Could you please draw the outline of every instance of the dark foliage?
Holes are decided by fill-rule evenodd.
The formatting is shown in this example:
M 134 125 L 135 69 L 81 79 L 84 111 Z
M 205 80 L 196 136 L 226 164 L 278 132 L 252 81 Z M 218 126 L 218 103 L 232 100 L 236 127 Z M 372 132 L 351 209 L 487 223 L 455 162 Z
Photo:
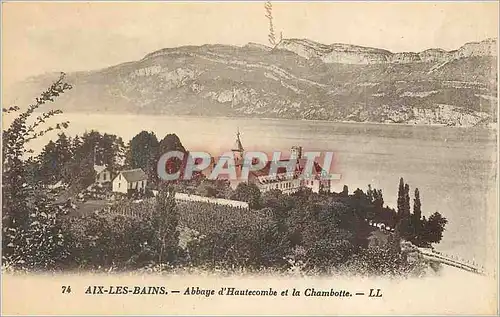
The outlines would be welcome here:
M 152 183 L 156 183 L 158 177 L 157 170 L 157 164 L 159 156 L 159 142 L 156 136 L 153 132 L 141 131 L 140 133 L 133 137 L 128 146 L 128 150 L 126 156 L 126 166 L 132 169 L 137 168 L 142 168 L 148 176 L 148 178 Z
M 60 130 L 68 126 L 68 122 L 59 123 L 54 126 L 44 127 L 45 121 L 62 112 L 57 110 L 49 110 L 38 115 L 32 124 L 27 123 L 46 103 L 52 102 L 72 86 L 65 82 L 63 73 L 60 78 L 36 99 L 34 104 L 28 106 L 26 110 L 22 111 L 16 106 L 3 109 L 4 113 L 17 114 L 12 123 L 3 131 L 2 138 L 3 144 L 2 153 L 2 258 L 4 265 L 19 269 L 37 270 L 55 268 L 59 262 L 66 258 L 65 238 L 61 230 L 57 209 L 45 192 L 39 190 L 38 184 L 34 181 L 36 178 L 33 159 L 26 160 L 24 156 L 30 152 L 27 146 L 29 142 L 54 130 Z

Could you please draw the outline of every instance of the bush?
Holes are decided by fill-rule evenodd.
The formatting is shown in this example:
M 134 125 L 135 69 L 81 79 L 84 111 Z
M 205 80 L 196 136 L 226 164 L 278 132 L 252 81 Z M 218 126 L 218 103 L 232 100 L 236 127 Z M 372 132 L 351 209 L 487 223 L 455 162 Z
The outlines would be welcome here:
M 69 240 L 69 257 L 72 261 L 67 264 L 69 267 L 87 269 L 109 268 L 114 267 L 120 269 L 138 268 L 152 262 L 155 258 L 156 252 L 154 248 L 154 232 L 150 222 L 126 216 L 109 214 L 101 215 L 92 214 L 87 216 L 67 218 L 64 225 L 64 230 Z
M 274 267 L 275 268 L 287 268 L 286 256 L 288 249 L 285 242 L 274 235 L 272 223 L 268 222 L 257 225 L 243 225 L 226 228 L 224 228 L 219 232 L 213 232 L 198 240 L 192 241 L 188 243 L 188 252 L 192 265 L 206 268 L 210 270 L 216 269 L 235 270 L 247 269 L 251 271 Z

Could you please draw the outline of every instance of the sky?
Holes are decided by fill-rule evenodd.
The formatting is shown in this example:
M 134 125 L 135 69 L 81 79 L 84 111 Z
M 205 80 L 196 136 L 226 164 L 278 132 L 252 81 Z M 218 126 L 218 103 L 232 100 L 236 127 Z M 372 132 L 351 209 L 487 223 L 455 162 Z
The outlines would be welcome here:
M 184 45 L 219 44 L 243 45 L 249 42 L 266 44 L 269 26 L 265 15 L 263 2 L 196 2 L 94 2 L 90 3 L 48 2 L 2 2 L 2 78 L 4 86 L 27 77 L 53 71 L 64 71 L 91 70 L 140 59 L 146 54 L 159 49 Z M 305 38 L 326 44 L 337 43 L 346 43 L 387 49 L 394 52 L 417 51 L 438 47 L 448 50 L 456 49 L 465 43 L 498 36 L 498 2 L 361 2 L 273 2 L 274 25 L 277 33 L 283 32 L 283 38 Z

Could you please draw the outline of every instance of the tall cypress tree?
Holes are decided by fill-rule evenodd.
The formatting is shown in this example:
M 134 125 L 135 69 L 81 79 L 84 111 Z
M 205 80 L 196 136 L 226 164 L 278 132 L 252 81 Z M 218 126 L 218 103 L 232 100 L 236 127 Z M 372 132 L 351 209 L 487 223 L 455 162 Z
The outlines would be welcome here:
M 420 220 L 421 218 L 422 213 L 421 210 L 421 204 L 419 192 L 418 188 L 416 188 L 415 191 L 414 203 L 413 212 L 415 216 L 416 219 Z
M 408 184 L 405 184 L 404 187 L 404 197 L 403 214 L 407 217 L 409 216 L 411 212 L 410 209 L 410 198 L 409 191 L 410 189 Z
M 419 191 L 417 187 L 415 190 L 414 204 L 413 207 L 413 214 L 411 218 L 411 224 L 413 236 L 413 240 L 412 242 L 417 245 L 422 245 L 422 236 L 423 222 L 421 219 L 421 205 Z
M 397 223 L 396 228 L 397 236 L 403 238 L 407 240 L 412 236 L 410 208 L 409 185 L 404 183 L 403 177 L 400 180 L 398 195 L 398 206 Z
M 399 217 L 401 218 L 404 212 L 404 203 L 405 199 L 404 190 L 404 181 L 402 177 L 400 179 L 399 186 L 397 204 L 397 212 Z

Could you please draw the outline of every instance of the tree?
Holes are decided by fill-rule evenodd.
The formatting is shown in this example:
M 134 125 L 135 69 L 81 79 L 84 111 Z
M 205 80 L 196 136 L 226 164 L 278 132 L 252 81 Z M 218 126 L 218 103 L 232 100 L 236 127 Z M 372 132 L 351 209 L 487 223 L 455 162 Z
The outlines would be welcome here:
M 420 196 L 418 188 L 415 189 L 414 205 L 413 209 L 413 213 L 416 219 L 421 219 L 422 212 L 421 211 L 421 205 Z
M 398 216 L 401 218 L 402 218 L 405 212 L 404 210 L 405 200 L 405 196 L 404 181 L 402 177 L 400 179 L 398 192 L 397 207 Z
M 96 269 L 100 267 L 107 270 L 111 267 L 119 269 L 135 269 L 144 266 L 157 259 L 156 254 L 152 248 L 154 244 L 155 233 L 147 218 L 134 218 L 119 214 L 105 213 L 98 215 L 92 213 L 77 217 L 69 217 L 64 220 L 64 228 L 70 242 L 71 261 L 67 261 L 67 266 L 83 269 Z
M 409 185 L 404 183 L 403 178 L 400 178 L 398 193 L 397 208 L 397 217 L 396 228 L 397 236 L 402 238 L 409 239 L 414 236 L 411 223 L 409 189 Z M 396 243 L 398 250 L 399 248 L 399 242 Z
M 66 141 L 62 140 L 60 142 L 61 145 L 58 153 L 70 153 L 71 157 L 69 159 L 60 159 L 62 167 L 60 169 L 62 178 L 66 184 L 75 185 L 78 190 L 88 186 L 94 182 L 95 177 L 94 165 L 104 165 L 112 172 L 119 169 L 124 150 L 123 140 L 115 135 L 109 134 L 102 134 L 96 131 L 85 132 L 81 137 L 77 136 L 72 140 L 70 139 Z M 70 151 L 66 151 L 66 147 L 70 147 Z
M 182 144 L 179 138 L 176 134 L 168 134 L 160 141 L 159 146 L 159 154 L 160 156 L 170 151 L 179 151 L 185 153 L 187 152 L 183 145 Z
M 390 239 L 392 240 L 385 246 L 374 248 L 361 249 L 349 259 L 348 259 L 343 267 L 348 272 L 353 272 L 358 275 L 371 276 L 405 276 L 411 273 L 415 270 L 415 265 L 409 264 L 398 249 L 394 247 L 394 239 Z
M 159 254 L 158 262 L 161 266 L 165 262 L 175 262 L 179 243 L 179 232 L 177 228 L 179 221 L 179 215 L 176 207 L 175 198 L 175 193 L 172 187 L 163 185 L 156 197 L 156 205 L 153 217 L 153 226 L 157 233 L 158 254 Z
M 39 170 L 40 170 L 38 174 L 42 182 L 51 184 L 60 180 L 63 176 L 64 166 L 72 160 L 72 150 L 71 141 L 64 133 L 60 133 L 57 140 L 55 142 L 51 141 L 44 147 L 39 155 L 38 154 Z
M 63 133 L 58 134 L 58 138 L 55 143 L 57 159 L 57 162 L 60 170 L 62 166 L 71 160 L 73 155 L 72 150 L 71 138 L 69 138 Z
M 82 154 L 78 151 L 80 150 L 82 145 L 82 141 L 80 137 L 77 135 L 73 138 L 71 146 L 72 148 L 72 152 L 73 156 L 78 156 Z
M 43 148 L 38 158 L 39 166 L 39 175 L 43 183 L 54 183 L 57 179 L 58 173 L 60 173 L 60 166 L 58 166 L 57 154 L 56 145 L 53 141 L 49 141 L 47 145 Z
M 73 160 L 65 165 L 63 172 L 63 178 L 67 184 L 68 184 L 73 188 L 75 192 L 79 192 L 90 185 L 95 182 L 96 173 L 94 169 L 94 163 L 93 157 L 89 155 L 85 157 Z
M 217 197 L 218 195 L 218 191 L 214 182 L 212 182 L 205 180 L 196 188 L 196 193 L 199 195 L 207 197 Z
M 375 189 L 373 193 L 373 202 L 375 206 L 379 211 L 383 208 L 384 202 L 382 190 L 380 188 L 379 190 Z
M 428 244 L 433 243 L 438 243 L 442 240 L 444 230 L 448 220 L 439 213 L 436 212 L 431 215 L 427 221 L 423 221 L 423 226 L 421 238 L 423 242 Z
M 37 116 L 32 124 L 28 123 L 38 109 L 47 103 L 51 101 L 73 87 L 64 81 L 64 73 L 24 111 L 16 106 L 2 109 L 5 114 L 19 113 L 7 129 L 3 131 L 2 137 L 3 141 L 2 154 L 3 171 L 2 176 L 2 256 L 4 264 L 17 268 L 36 269 L 53 267 L 58 260 L 65 257 L 64 236 L 59 225 L 57 210 L 48 198 L 45 192 L 37 190 L 36 185 L 28 183 L 29 175 L 27 170 L 28 165 L 22 156 L 30 152 L 26 146 L 31 141 L 51 131 L 64 129 L 69 125 L 67 121 L 43 129 L 45 121 L 63 112 L 59 110 L 50 110 Z
M 257 219 L 257 223 L 243 223 L 230 227 L 226 227 L 222 226 L 219 230 L 205 234 L 203 238 L 188 242 L 189 253 L 193 264 L 203 266 L 207 266 L 211 268 L 222 267 L 226 269 L 237 269 L 244 268 L 245 270 L 260 269 L 263 267 L 282 267 L 286 266 L 285 259 L 288 249 L 286 239 L 281 235 L 276 235 L 272 226 L 268 219 Z
M 157 162 L 161 156 L 168 152 L 173 151 L 177 151 L 181 152 L 185 154 L 187 153 L 179 138 L 176 134 L 168 134 L 160 141 L 159 146 Z M 175 157 L 168 160 L 167 164 L 166 169 L 169 174 L 175 173 L 179 170 L 183 174 L 183 164 L 187 163 L 186 162 L 187 156 L 186 154 L 183 161 Z
M 358 236 L 364 235 L 365 231 L 362 227 L 366 225 L 364 218 L 357 214 L 352 207 L 342 202 L 332 201 L 326 201 L 311 194 L 307 200 L 296 200 L 291 209 L 287 218 L 289 232 L 290 246 L 293 247 L 299 246 L 305 250 L 304 258 L 294 259 L 305 263 L 305 268 L 309 270 L 320 270 L 326 272 L 332 268 L 347 260 L 347 259 L 359 241 Z M 366 241 L 366 235 L 362 240 Z
M 348 197 L 349 193 L 349 190 L 347 185 L 344 185 L 341 194 L 344 197 Z
M 91 157 L 94 165 L 105 165 L 109 166 L 114 164 L 114 160 L 117 154 L 114 151 L 114 147 L 111 140 L 109 134 L 102 135 L 98 132 L 93 130 L 83 134 L 78 142 L 74 144 L 75 159 L 80 160 L 84 158 Z M 110 136 L 114 139 L 118 137 L 115 136 Z
M 112 171 L 116 171 L 125 155 L 124 151 L 125 147 L 122 138 L 112 134 L 106 134 L 102 135 L 97 145 L 102 151 L 101 163 L 105 165 Z
M 102 134 L 96 131 L 91 131 L 83 134 L 81 138 L 82 141 L 80 147 L 74 149 L 75 153 L 78 154 L 78 158 L 81 159 L 91 156 L 94 164 L 97 165 L 105 165 L 112 170 L 116 169 L 120 159 L 123 155 L 124 147 L 123 140 L 115 135 L 107 134 L 102 135 Z
M 262 204 L 261 202 L 262 207 L 266 208 L 270 208 L 273 212 L 274 218 L 279 221 L 285 221 L 289 216 L 289 211 L 293 208 L 294 204 L 294 199 L 290 195 L 284 194 L 278 189 L 273 189 L 262 193 L 261 198 Z
M 157 164 L 159 144 L 157 137 L 153 132 L 141 131 L 140 133 L 133 137 L 129 144 L 126 159 L 126 165 L 132 168 L 141 168 L 147 173 L 149 180 L 157 180 Z
M 404 201 L 403 210 L 405 217 L 409 217 L 411 212 L 410 209 L 410 197 L 409 193 L 410 189 L 408 184 L 405 184 L 404 189 Z
M 232 199 L 247 202 L 251 209 L 256 209 L 260 208 L 261 204 L 261 194 L 259 189 L 256 184 L 250 183 L 251 184 L 245 183 L 239 183 L 231 198 Z
M 371 202 L 373 202 L 374 198 L 374 191 L 371 186 L 371 184 L 368 184 L 368 187 L 366 195 L 368 200 Z

